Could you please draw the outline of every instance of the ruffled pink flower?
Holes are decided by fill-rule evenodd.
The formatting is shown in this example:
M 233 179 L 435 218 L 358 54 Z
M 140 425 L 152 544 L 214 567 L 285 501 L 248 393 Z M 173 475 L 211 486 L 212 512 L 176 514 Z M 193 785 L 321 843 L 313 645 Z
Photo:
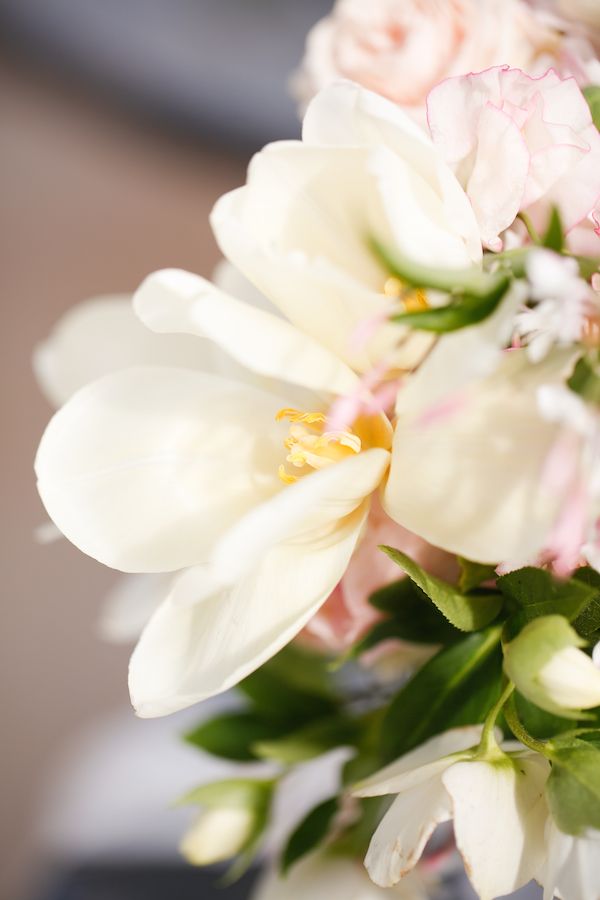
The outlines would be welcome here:
M 457 564 L 454 556 L 432 546 L 422 539 L 398 525 L 386 514 L 378 502 L 373 502 L 364 535 L 343 578 L 324 605 L 307 625 L 302 636 L 303 640 L 332 652 L 343 652 L 363 636 L 380 617 L 378 611 L 368 603 L 369 596 L 378 589 L 401 577 L 403 571 L 379 549 L 379 545 L 387 545 L 402 550 L 430 572 L 445 579 L 454 580 L 457 574 Z
M 387 97 L 421 120 L 427 95 L 433 86 L 449 76 L 505 64 L 519 67 L 538 75 L 554 64 L 565 74 L 575 74 L 573 67 L 587 79 L 585 71 L 590 51 L 585 39 L 576 38 L 576 45 L 557 17 L 552 18 L 523 0 L 367 0 L 337 0 L 332 13 L 317 23 L 308 35 L 304 59 L 292 82 L 292 89 L 303 109 L 318 91 L 335 80 L 347 78 Z
M 518 213 L 537 204 L 558 205 L 566 229 L 570 230 L 593 211 L 600 196 L 600 135 L 593 124 L 589 107 L 574 78 L 563 79 L 553 70 L 538 78 L 531 78 L 520 70 L 502 66 L 478 73 L 448 79 L 433 89 L 427 100 L 428 118 L 433 140 L 463 185 L 474 207 L 483 243 L 495 251 L 502 248 L 501 233 L 512 225 Z

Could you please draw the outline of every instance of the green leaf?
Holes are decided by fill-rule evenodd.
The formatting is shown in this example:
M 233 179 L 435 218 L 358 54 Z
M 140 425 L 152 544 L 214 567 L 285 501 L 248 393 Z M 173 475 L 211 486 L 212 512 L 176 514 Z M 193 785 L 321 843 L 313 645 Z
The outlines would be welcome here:
M 600 129 L 600 86 L 594 85 L 590 85 L 582 89 L 583 93 L 589 105 L 595 127 Z
M 496 626 L 479 633 L 469 635 L 450 647 L 444 649 L 424 665 L 407 683 L 393 699 L 384 718 L 381 731 L 381 748 L 384 762 L 391 762 L 427 739 L 452 727 L 482 722 L 490 709 L 500 696 L 502 685 L 502 655 L 499 647 L 501 627 Z
M 573 728 L 573 721 L 556 715 L 542 709 L 530 701 L 519 692 L 515 692 L 515 701 L 519 719 L 528 734 L 538 739 L 548 739 Z
M 267 718 L 306 721 L 327 715 L 337 710 L 340 702 L 334 687 L 327 659 L 319 655 L 288 646 L 240 683 L 237 688 L 251 700 L 256 710 Z
M 496 285 L 490 289 L 490 293 L 483 297 L 475 296 L 465 293 L 456 294 L 447 305 L 420 311 L 401 313 L 394 315 L 391 321 L 408 326 L 414 329 L 428 331 L 439 334 L 451 332 L 477 324 L 492 315 L 507 292 L 511 280 L 505 274 L 498 274 Z
M 486 626 L 496 618 L 502 606 L 502 598 L 497 592 L 481 591 L 465 594 L 448 583 L 429 574 L 403 552 L 383 545 L 382 550 L 405 571 L 408 576 L 430 599 L 451 624 L 462 631 L 476 631 Z
M 425 266 L 399 254 L 373 237 L 370 241 L 371 248 L 384 268 L 392 275 L 408 286 L 415 288 L 429 288 L 448 293 L 455 291 L 466 292 L 472 296 L 480 298 L 486 297 L 499 281 L 493 274 L 485 273 L 480 267 L 476 266 L 461 270 L 455 269 L 444 269 L 438 266 Z
M 202 723 L 198 727 L 184 735 L 185 741 L 215 756 L 238 761 L 252 761 L 258 758 L 252 749 L 252 745 L 258 742 L 272 740 L 292 729 L 292 720 L 265 718 L 252 711 L 243 711 L 221 715 Z
M 584 637 L 591 638 L 597 633 L 600 628 L 600 574 L 593 568 L 587 566 L 579 569 L 574 573 L 574 578 L 578 581 L 582 582 L 592 589 L 596 591 L 589 603 L 573 621 L 572 623 L 576 631 Z
M 417 643 L 434 644 L 450 642 L 458 637 L 456 630 L 425 593 L 408 577 L 404 577 L 377 591 L 369 598 L 369 602 L 377 609 L 392 616 L 384 622 L 390 624 L 390 632 L 387 636 Z M 377 629 L 377 625 L 384 623 L 377 623 L 373 630 Z
M 337 715 L 313 722 L 276 740 L 256 742 L 251 749 L 259 758 L 271 760 L 286 765 L 292 765 L 311 759 L 339 746 L 353 745 L 360 738 L 360 728 L 357 721 Z
M 595 744 L 576 738 L 557 738 L 548 745 L 548 754 L 552 762 L 552 771 L 547 784 L 547 793 L 549 805 L 553 816 L 560 830 L 569 834 L 579 835 L 589 828 L 600 829 L 600 748 Z
M 572 578 L 567 581 L 558 581 L 547 570 L 531 567 L 525 567 L 498 578 L 497 586 L 506 598 L 513 611 L 506 624 L 505 639 L 512 640 L 527 624 L 540 617 L 559 614 L 571 622 L 580 617 L 598 595 L 597 587 L 581 578 Z
M 479 587 L 482 583 L 496 578 L 495 565 L 474 562 L 458 555 L 457 559 L 460 569 L 460 574 L 458 584 L 459 589 L 465 594 Z
M 582 356 L 578 361 L 571 376 L 567 381 L 568 387 L 580 396 L 586 401 L 591 403 L 597 406 L 600 405 L 600 367 L 597 353 Z
M 332 822 L 338 810 L 339 797 L 335 796 L 323 802 L 310 811 L 291 834 L 283 852 L 280 865 L 282 874 L 286 874 L 293 864 L 313 850 L 322 845 L 329 831 Z
M 561 252 L 564 245 L 564 231 L 560 214 L 558 207 L 553 205 L 549 222 L 543 240 L 543 246 L 556 252 Z

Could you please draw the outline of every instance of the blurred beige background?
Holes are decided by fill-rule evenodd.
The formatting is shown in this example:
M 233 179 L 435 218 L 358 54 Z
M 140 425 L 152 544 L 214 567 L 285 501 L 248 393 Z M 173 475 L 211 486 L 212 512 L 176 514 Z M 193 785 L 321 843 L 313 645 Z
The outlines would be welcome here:
M 5 900 L 16 900 L 37 875 L 38 861 L 34 844 L 35 821 L 48 776 L 70 739 L 96 716 L 126 704 L 126 668 L 129 649 L 101 643 L 94 629 L 103 594 L 115 577 L 62 541 L 45 547 L 34 544 L 33 531 L 45 518 L 35 490 L 32 467 L 36 445 L 51 412 L 36 386 L 30 367 L 31 351 L 61 313 L 78 300 L 99 293 L 133 289 L 149 271 L 165 266 L 180 266 L 207 275 L 219 257 L 206 218 L 218 195 L 243 181 L 247 154 L 235 155 L 219 147 L 166 136 L 161 130 L 124 115 L 45 69 L 5 52 L 0 63 L 0 107 L 2 114 L 0 145 L 2 351 L 0 355 L 3 520 L 1 538 L 3 587 L 0 668 L 2 723 L 2 796 L 0 806 L 0 896 Z

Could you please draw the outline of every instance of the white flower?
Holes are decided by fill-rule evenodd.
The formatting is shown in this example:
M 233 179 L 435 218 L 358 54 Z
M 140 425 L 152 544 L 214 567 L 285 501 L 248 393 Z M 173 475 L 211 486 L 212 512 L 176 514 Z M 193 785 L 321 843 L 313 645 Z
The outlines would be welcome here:
M 468 876 L 481 900 L 488 900 L 512 892 L 528 882 L 540 868 L 544 853 L 544 827 L 546 815 L 544 788 L 550 766 L 542 756 L 524 751 L 487 761 L 473 758 L 473 747 L 478 743 L 481 731 L 480 727 L 472 726 L 451 730 L 431 739 L 370 778 L 357 789 L 358 796 L 398 795 L 373 836 L 365 863 L 373 880 L 383 887 L 395 884 L 415 866 L 429 838 L 438 824 L 453 820 L 457 846 L 463 858 Z
M 390 427 L 383 416 L 366 419 L 351 432 L 327 434 L 324 412 L 331 391 L 354 390 L 357 378 L 341 360 L 283 320 L 230 298 L 207 282 L 187 273 L 165 272 L 149 278 L 135 297 L 138 313 L 157 330 L 201 334 L 224 346 L 234 358 L 266 376 L 298 382 L 307 401 L 306 413 L 295 411 L 288 398 L 196 371 L 163 367 L 139 367 L 112 373 L 77 392 L 52 420 L 40 445 L 36 463 L 41 497 L 55 523 L 80 549 L 107 564 L 131 572 L 165 572 L 190 568 L 178 577 L 172 591 L 148 624 L 131 661 L 130 684 L 134 704 L 142 715 L 158 715 L 178 709 L 230 687 L 280 649 L 308 622 L 341 578 L 360 537 L 372 493 L 380 484 L 389 464 Z
M 251 160 L 246 185 L 220 198 L 210 219 L 223 254 L 299 329 L 322 344 L 357 371 L 368 371 L 383 360 L 395 367 L 412 367 L 431 344 L 431 336 L 385 322 L 364 346 L 357 347 L 353 337 L 363 324 L 398 307 L 398 297 L 387 271 L 371 250 L 368 237 L 374 237 L 398 252 L 423 264 L 462 268 L 480 263 L 482 252 L 473 210 L 455 177 L 424 133 L 391 102 L 347 82 L 327 88 L 313 100 L 304 119 L 303 140 L 271 143 Z
M 555 896 L 568 900 L 598 900 L 600 888 L 600 832 L 592 831 L 583 836 L 577 837 L 561 832 L 549 816 L 546 828 L 547 853 L 545 863 L 536 878 L 544 888 L 544 900 L 551 900 Z
M 502 353 L 494 342 L 499 340 L 499 320 L 492 317 L 479 329 L 469 329 L 445 337 L 398 395 L 398 420 L 395 428 L 393 460 L 383 502 L 389 515 L 434 545 L 484 563 L 535 557 L 546 543 L 560 509 L 563 496 L 545 483 L 542 474 L 549 454 L 561 430 L 560 425 L 546 421 L 538 409 L 537 388 L 542 384 L 562 384 L 573 363 L 572 352 L 558 349 L 534 367 L 522 349 Z M 440 409 L 454 398 L 455 408 L 445 415 L 430 416 L 430 409 Z M 496 315 L 508 317 L 502 326 L 512 328 L 510 303 Z
M 210 808 L 202 812 L 185 835 L 180 845 L 180 850 L 190 864 L 201 866 L 210 865 L 230 858 L 240 852 L 244 847 L 252 833 L 255 822 L 255 816 L 251 810 L 242 806 L 225 806 Z
M 521 0 L 451 0 L 441 3 L 423 3 L 411 0 L 337 0 L 332 12 L 313 27 L 307 38 L 305 55 L 300 69 L 293 79 L 292 90 L 302 106 L 320 89 L 341 78 L 348 78 L 387 97 L 422 118 L 427 94 L 433 86 L 449 76 L 507 63 L 530 71 L 542 71 L 559 55 L 562 42 L 559 31 Z
M 597 312 L 594 295 L 586 281 L 580 277 L 576 261 L 542 249 L 537 249 L 528 254 L 526 265 L 527 274 L 531 287 L 531 297 L 537 304 L 534 308 L 523 311 L 515 319 L 515 329 L 518 336 L 527 340 L 527 351 L 532 362 L 537 362 L 545 356 L 553 345 L 566 346 L 581 341 L 590 313 Z
M 396 897 L 402 900 L 427 900 L 428 893 L 423 883 L 417 874 L 413 874 L 391 892 L 378 887 L 370 880 L 359 862 L 346 858 L 315 854 L 297 863 L 286 876 L 280 876 L 274 869 L 263 878 L 252 896 L 252 900 L 383 900 Z

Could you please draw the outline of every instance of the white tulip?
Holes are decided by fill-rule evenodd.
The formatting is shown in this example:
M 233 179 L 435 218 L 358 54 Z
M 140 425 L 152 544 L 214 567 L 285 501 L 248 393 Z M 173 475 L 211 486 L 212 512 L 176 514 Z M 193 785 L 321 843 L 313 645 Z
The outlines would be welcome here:
M 384 357 L 395 367 L 412 367 L 431 344 L 431 336 L 422 332 L 408 332 L 386 322 L 372 339 L 359 347 L 353 337 L 364 322 L 385 314 L 399 303 L 395 293 L 386 289 L 390 274 L 370 250 L 369 237 L 375 237 L 402 254 L 424 264 L 462 268 L 481 263 L 482 250 L 474 214 L 462 188 L 427 136 L 391 102 L 352 83 L 341 83 L 323 90 L 310 104 L 303 125 L 303 140 L 270 144 L 252 159 L 246 185 L 220 198 L 210 219 L 221 250 L 301 331 L 317 340 L 358 371 L 368 371 Z
M 235 807 L 215 807 L 202 811 L 192 826 L 183 837 L 180 847 L 182 854 L 191 864 L 201 866 L 209 865 L 229 859 L 240 852 L 244 847 L 251 835 L 255 824 L 255 817 L 252 810 L 241 806 Z
M 394 884 L 414 868 L 437 824 L 453 820 L 456 842 L 472 884 L 481 900 L 488 900 L 514 891 L 534 877 L 543 861 L 546 808 L 544 797 L 544 787 L 550 768 L 546 760 L 538 754 L 523 752 L 491 760 L 473 759 L 473 748 L 479 742 L 481 727 L 472 726 L 450 730 L 433 738 L 359 785 L 356 793 L 359 797 L 398 794 L 373 836 L 365 862 L 372 879 L 383 888 Z
M 600 895 L 600 831 L 591 831 L 583 836 L 577 837 L 561 832 L 549 816 L 546 828 L 547 855 L 544 865 L 536 878 L 544 889 L 544 900 L 552 900 L 554 896 L 569 900 L 597 900 Z
M 344 857 L 329 857 L 323 854 L 311 856 L 297 863 L 286 876 L 281 876 L 274 869 L 263 878 L 252 896 L 252 900 L 311 900 L 383 900 L 394 897 L 403 900 L 427 900 L 428 893 L 421 879 L 414 873 L 393 891 L 384 890 L 372 883 L 360 863 Z
M 112 373 L 80 390 L 55 416 L 42 439 L 36 463 L 40 493 L 50 515 L 65 535 L 85 552 L 110 566 L 129 572 L 165 572 L 188 569 L 176 578 L 171 593 L 150 620 L 132 657 L 129 680 L 133 702 L 141 716 L 163 715 L 226 689 L 254 670 L 295 636 L 327 598 L 343 574 L 360 537 L 368 511 L 370 494 L 379 487 L 389 467 L 391 427 L 383 415 L 361 419 L 353 429 L 334 434 L 325 432 L 325 410 L 332 391 L 356 390 L 358 377 L 333 354 L 282 319 L 237 301 L 189 273 L 165 272 L 148 279 L 136 297 L 137 313 L 156 330 L 208 335 L 238 361 L 268 377 L 296 382 L 307 399 L 306 414 L 292 409 L 286 397 L 196 371 L 163 367 L 139 367 Z

